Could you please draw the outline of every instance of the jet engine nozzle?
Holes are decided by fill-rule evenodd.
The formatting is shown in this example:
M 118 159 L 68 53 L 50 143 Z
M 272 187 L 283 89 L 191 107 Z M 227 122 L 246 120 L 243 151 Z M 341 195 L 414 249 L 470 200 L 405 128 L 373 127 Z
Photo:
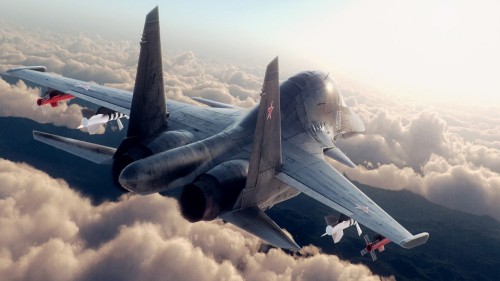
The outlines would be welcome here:
M 210 176 L 204 176 L 195 183 L 185 186 L 180 197 L 179 202 L 181 209 L 182 216 L 187 220 L 191 222 L 196 222 L 201 220 L 208 221 L 215 219 L 220 213 L 221 207 L 218 201 L 220 196 L 219 192 L 220 186 L 216 179 Z
M 244 160 L 231 160 L 220 164 L 204 174 L 200 176 L 192 183 L 184 187 L 179 202 L 181 213 L 185 219 L 191 222 L 196 222 L 201 220 L 208 221 L 215 219 L 221 212 L 231 210 L 235 203 L 241 191 L 245 186 L 246 179 L 248 171 L 248 161 Z

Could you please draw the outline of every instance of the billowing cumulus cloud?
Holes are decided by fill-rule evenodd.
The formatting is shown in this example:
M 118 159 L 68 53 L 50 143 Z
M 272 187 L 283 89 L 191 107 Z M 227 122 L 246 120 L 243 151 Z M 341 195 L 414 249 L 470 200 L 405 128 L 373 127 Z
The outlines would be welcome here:
M 259 251 L 260 240 L 229 225 L 224 225 L 220 222 L 203 222 L 190 224 L 180 216 L 176 201 L 159 195 L 141 196 L 124 196 L 117 202 L 108 202 L 95 206 L 87 199 L 70 189 L 64 181 L 51 178 L 46 174 L 27 165 L 0 159 L 0 227 L 2 231 L 0 238 L 0 275 L 3 280 L 196 280 L 380 280 L 380 276 L 375 276 L 364 265 L 355 265 L 332 256 L 323 254 L 315 247 L 304 247 L 300 256 L 292 256 L 275 248 L 266 253 Z
M 482 112 L 475 113 L 471 111 L 447 109 L 438 110 L 429 106 L 424 106 L 402 102 L 387 106 L 388 101 L 382 97 L 364 96 L 356 96 L 348 101 L 357 105 L 353 108 L 359 112 L 366 125 L 367 131 L 363 134 L 347 140 L 340 141 L 338 145 L 360 166 L 351 169 L 332 163 L 346 174 L 350 179 L 373 186 L 394 190 L 408 190 L 421 195 L 433 202 L 450 208 L 481 215 L 488 215 L 500 221 L 500 148 L 496 145 L 500 138 L 500 129 L 496 115 L 489 115 Z
M 0 30 L 0 59 L 1 71 L 13 66 L 42 65 L 46 66 L 48 71 L 84 81 L 91 81 L 113 87 L 133 91 L 136 68 L 139 52 L 139 44 L 133 44 L 127 41 L 112 41 L 103 39 L 97 36 L 90 37 L 83 34 L 65 36 L 47 31 L 16 29 L 4 25 Z M 189 51 L 175 55 L 164 56 L 165 84 L 165 91 L 168 98 L 188 103 L 197 104 L 189 97 L 201 97 L 244 107 L 252 106 L 258 97 L 261 82 L 259 78 L 230 65 L 218 65 L 199 62 L 194 53 Z M 81 118 L 80 107 L 74 104 L 68 107 L 64 104 L 55 109 L 49 108 L 44 116 L 41 111 L 32 111 L 31 107 L 39 94 L 37 90 L 28 88 L 22 84 L 10 88 L 7 83 L 1 82 L 2 91 L 2 102 L 0 112 L 3 116 L 15 116 L 29 118 L 42 123 L 50 123 L 75 129 L 79 125 Z M 101 125 L 97 133 L 104 133 L 105 127 Z
M 393 190 L 408 190 L 421 195 L 433 202 L 446 207 L 471 213 L 481 215 L 488 215 L 500 221 L 500 175 L 484 167 L 477 167 L 472 164 L 466 164 L 452 165 L 443 158 L 439 156 L 433 155 L 429 161 L 423 166 L 423 171 L 419 174 L 409 167 L 399 168 L 393 164 L 385 164 L 369 170 L 361 165 L 353 169 L 346 168 L 336 165 L 341 170 L 351 179 L 361 183 Z
M 0 78 L 0 116 L 7 117 L 22 117 L 31 119 L 41 123 L 52 123 L 58 126 L 65 126 L 71 128 L 77 128 L 80 124 L 82 116 L 81 111 L 81 107 L 75 104 L 68 105 L 64 102 L 52 109 L 48 104 L 43 106 L 48 108 L 44 112 L 38 107 L 35 111 L 33 107 L 39 97 L 40 89 L 27 87 L 23 81 L 20 81 L 16 84 L 12 85 Z
M 213 100 L 220 102 L 246 107 L 252 106 L 258 98 L 260 91 L 261 83 L 259 78 L 254 75 L 246 73 L 231 65 L 216 65 L 208 63 L 200 63 L 194 53 L 189 51 L 167 59 L 165 69 L 166 73 L 165 80 L 167 96 L 177 97 L 180 95 L 187 97 L 200 97 Z
M 48 70 L 68 77 L 86 81 L 90 81 L 126 90 L 133 90 L 137 63 L 139 52 L 139 45 L 126 41 L 116 41 L 106 40 L 96 36 L 91 37 L 83 34 L 64 36 L 50 32 L 13 29 L 7 26 L 0 28 L 0 64 L 5 68 L 10 66 L 25 65 L 45 65 Z M 167 97 L 186 102 L 194 103 L 189 97 L 201 97 L 245 107 L 253 105 L 258 97 L 262 81 L 262 78 L 231 65 L 218 65 L 207 62 L 200 62 L 193 52 L 188 51 L 178 54 L 164 55 L 165 89 Z
M 429 160 L 432 153 L 441 154 L 449 154 L 450 144 L 448 140 L 445 136 L 446 132 L 446 123 L 436 113 L 430 112 L 424 112 L 417 116 L 405 126 L 402 119 L 393 115 L 386 109 L 381 109 L 366 124 L 366 133 L 345 142 L 345 149 L 358 160 L 386 164 L 393 163 L 401 167 L 405 166 L 409 166 L 418 171 L 424 163 Z M 360 151 L 359 147 L 366 150 Z

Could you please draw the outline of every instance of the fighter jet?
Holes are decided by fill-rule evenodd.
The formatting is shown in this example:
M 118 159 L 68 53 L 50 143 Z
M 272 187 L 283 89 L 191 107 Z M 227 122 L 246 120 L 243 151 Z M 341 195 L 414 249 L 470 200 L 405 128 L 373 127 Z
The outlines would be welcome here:
M 40 132 L 33 131 L 34 139 L 107 167 L 121 187 L 138 194 L 150 194 L 182 187 L 179 203 L 182 215 L 190 222 L 209 221 L 220 218 L 257 236 L 276 247 L 297 250 L 301 247 L 263 212 L 274 205 L 303 193 L 360 223 L 405 248 L 411 248 L 426 243 L 428 233 L 413 235 L 390 216 L 326 161 L 327 156 L 352 167 L 352 162 L 335 144 L 335 140 L 350 137 L 365 130 L 360 119 L 345 103 L 331 76 L 317 71 L 302 72 L 279 84 L 278 57 L 271 61 L 267 67 L 258 106 L 242 108 L 202 99 L 196 100 L 209 106 L 201 107 L 165 99 L 160 38 L 159 14 L 157 6 L 146 17 L 142 38 L 134 91 L 130 92 L 76 80 L 44 72 L 45 67 L 26 67 L 7 70 L 7 74 L 45 86 L 129 116 L 127 135 L 118 148 L 114 148 Z

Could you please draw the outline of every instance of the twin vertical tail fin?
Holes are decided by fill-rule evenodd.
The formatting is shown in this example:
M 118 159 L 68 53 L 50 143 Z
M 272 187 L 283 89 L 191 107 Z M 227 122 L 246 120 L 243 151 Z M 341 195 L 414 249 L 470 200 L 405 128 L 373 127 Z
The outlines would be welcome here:
M 167 125 L 167 119 L 166 106 L 164 92 L 162 62 L 160 38 L 159 17 L 158 6 L 146 16 L 135 85 L 130 114 L 127 136 L 133 138 L 144 139 L 162 130 Z M 100 145 L 35 131 L 33 133 L 35 139 L 42 142 L 98 164 L 116 164 L 113 160 L 117 153 L 116 149 Z M 45 67 L 30 67 L 30 69 L 45 72 Z M 120 147 L 127 147 L 124 141 Z M 123 168 L 118 165 L 118 173 Z M 44 110 L 44 106 L 39 108 Z
M 136 137 L 140 139 L 146 138 L 160 131 L 166 127 L 167 123 L 167 112 L 165 100 L 162 63 L 158 6 L 146 16 L 146 18 L 141 43 L 141 47 L 134 89 L 131 108 L 127 137 Z
M 279 83 L 279 71 L 278 56 L 267 66 L 261 97 L 254 136 L 252 152 L 250 160 L 248 175 L 245 188 L 242 193 L 242 206 L 256 205 L 260 198 L 259 193 L 268 193 L 270 187 L 269 182 L 273 180 L 276 172 L 280 170 L 282 165 L 281 130 L 280 96 Z
M 245 188 L 241 192 L 233 211 L 220 215 L 223 219 L 255 235 L 277 247 L 298 250 L 300 248 L 294 240 L 289 236 L 258 207 L 262 199 L 267 197 L 275 185 L 274 176 L 281 168 L 282 163 L 281 148 L 281 125 L 280 106 L 279 73 L 278 58 L 275 58 L 267 67 L 256 124 L 252 153 L 250 159 L 248 175 Z

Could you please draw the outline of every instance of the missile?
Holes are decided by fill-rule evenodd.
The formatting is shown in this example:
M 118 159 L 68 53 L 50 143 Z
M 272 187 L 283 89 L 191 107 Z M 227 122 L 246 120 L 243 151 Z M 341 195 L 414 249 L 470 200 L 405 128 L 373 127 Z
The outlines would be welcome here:
M 38 110 L 36 109 L 40 108 L 45 116 L 46 112 L 42 105 L 49 104 L 53 107 L 57 107 L 61 101 L 67 100 L 75 98 L 75 97 L 69 94 L 62 92 L 49 88 L 48 89 L 43 97 L 37 99 L 36 104 L 33 105 L 33 110 Z
M 366 247 L 360 251 L 361 255 L 363 256 L 367 253 L 369 253 L 370 254 L 373 261 L 377 260 L 377 257 L 375 253 L 375 250 L 379 250 L 377 251 L 382 252 L 385 250 L 385 245 L 391 242 L 388 238 L 386 238 L 379 234 L 375 235 L 373 242 L 372 240 L 371 242 L 367 234 L 364 237 L 366 243 Z
M 325 220 L 327 224 L 325 232 L 321 237 L 328 235 L 332 236 L 334 243 L 336 243 L 340 241 L 344 234 L 343 230 L 355 224 L 359 236 L 361 235 L 362 231 L 357 221 L 346 216 L 342 214 L 337 220 L 334 215 L 325 216 Z
M 111 113 L 99 114 L 94 115 L 90 118 L 82 118 L 81 125 L 76 129 L 87 128 L 90 135 L 95 134 L 100 124 L 104 124 L 110 121 L 115 120 L 117 122 L 119 130 L 123 130 L 123 125 L 121 121 L 120 122 L 120 118 L 130 118 L 126 115 L 121 113 L 115 112 Z

